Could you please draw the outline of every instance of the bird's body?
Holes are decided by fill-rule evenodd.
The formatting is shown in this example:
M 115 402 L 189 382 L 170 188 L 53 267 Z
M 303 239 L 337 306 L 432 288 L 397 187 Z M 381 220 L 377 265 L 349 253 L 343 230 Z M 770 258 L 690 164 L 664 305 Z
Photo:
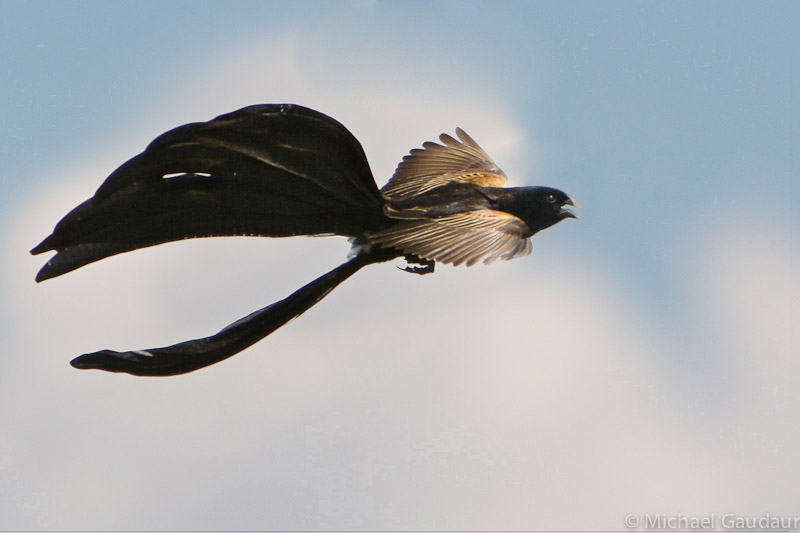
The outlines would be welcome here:
M 105 350 L 77 358 L 72 365 L 143 375 L 173 375 L 204 367 L 239 352 L 305 311 L 363 266 L 400 257 L 425 266 L 406 270 L 422 273 L 432 271 L 434 262 L 470 265 L 529 254 L 531 235 L 566 218 L 577 217 L 564 206 L 575 204 L 563 191 L 545 187 L 504 188 L 506 176 L 469 135 L 457 128 L 457 139 L 443 133 L 440 144 L 428 142 L 405 157 L 385 187 L 378 191 L 360 144 L 340 123 L 318 112 L 295 105 L 264 105 L 248 107 L 204 123 L 188 124 L 165 133 L 152 142 L 144 152 L 128 161 L 108 177 L 93 197 L 74 209 L 58 223 L 53 233 L 31 251 L 36 254 L 52 250 L 57 252 L 40 271 L 36 281 L 52 278 L 108 256 L 166 242 L 197 237 L 248 235 L 275 237 L 302 235 L 343 235 L 353 242 L 350 260 L 284 299 L 228 326 L 214 336 L 159 349 L 119 352 Z

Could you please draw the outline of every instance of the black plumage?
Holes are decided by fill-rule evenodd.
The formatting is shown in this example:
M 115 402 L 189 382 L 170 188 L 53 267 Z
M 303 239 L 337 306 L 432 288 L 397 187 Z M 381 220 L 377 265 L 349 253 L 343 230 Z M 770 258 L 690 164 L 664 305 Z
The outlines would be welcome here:
M 73 359 L 72 366 L 143 375 L 175 375 L 207 366 L 240 352 L 314 305 L 344 280 L 366 265 L 401 257 L 422 267 L 407 267 L 410 272 L 428 273 L 436 262 L 470 265 L 529 254 L 531 235 L 566 218 L 577 218 L 566 206 L 575 204 L 563 191 L 545 187 L 503 188 L 507 177 L 469 135 L 457 128 L 457 139 L 443 133 L 440 144 L 428 142 L 405 157 L 385 187 L 378 191 L 361 145 L 346 128 L 332 118 L 305 107 L 287 105 L 255 105 L 204 122 L 184 125 L 161 135 L 142 152 L 115 170 L 92 197 L 68 213 L 31 253 L 57 252 L 37 274 L 37 281 L 52 278 L 111 255 L 186 238 L 245 235 L 276 237 L 300 235 L 343 235 L 353 242 L 350 260 L 287 297 L 228 326 L 216 335 L 163 348 L 123 352 L 105 350 Z

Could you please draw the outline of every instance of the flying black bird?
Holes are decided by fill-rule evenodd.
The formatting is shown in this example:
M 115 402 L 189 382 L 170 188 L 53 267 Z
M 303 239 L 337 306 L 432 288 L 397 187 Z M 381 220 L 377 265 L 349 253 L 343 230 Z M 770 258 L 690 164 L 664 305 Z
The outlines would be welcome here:
M 361 145 L 342 124 L 321 113 L 298 105 L 253 105 L 208 121 L 183 125 L 159 136 L 141 153 L 117 168 L 90 198 L 68 213 L 31 253 L 57 252 L 38 273 L 36 281 L 46 280 L 115 254 L 177 240 L 216 236 L 252 236 L 339 235 L 349 237 L 352 244 L 349 260 L 284 299 L 238 320 L 212 336 L 161 348 L 123 352 L 105 350 L 80 356 L 71 362 L 74 367 L 153 376 L 177 375 L 205 367 L 238 353 L 307 310 L 362 267 L 404 256 L 409 265 L 404 270 L 421 274 L 432 272 L 435 262 L 472 265 L 527 255 L 531 251 L 530 236 L 565 219 L 578 217 L 564 206 L 576 205 L 563 191 L 545 187 L 503 188 L 507 177 L 468 134 L 456 128 L 457 139 L 446 134 L 405 156 L 390 180 L 381 190 L 377 188 Z

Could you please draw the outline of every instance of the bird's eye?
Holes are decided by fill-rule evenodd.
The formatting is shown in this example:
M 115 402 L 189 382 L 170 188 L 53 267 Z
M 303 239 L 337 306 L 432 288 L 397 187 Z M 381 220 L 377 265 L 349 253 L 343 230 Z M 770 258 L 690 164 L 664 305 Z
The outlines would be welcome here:
M 549 194 L 545 196 L 545 199 L 547 203 L 554 204 L 557 202 L 557 199 L 555 195 L 553 194 Z

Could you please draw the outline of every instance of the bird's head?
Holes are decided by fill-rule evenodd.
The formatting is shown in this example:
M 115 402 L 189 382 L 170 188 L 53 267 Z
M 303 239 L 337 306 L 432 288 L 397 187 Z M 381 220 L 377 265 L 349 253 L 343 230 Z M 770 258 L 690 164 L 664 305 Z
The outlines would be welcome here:
M 526 187 L 523 194 L 518 197 L 519 201 L 516 215 L 521 217 L 533 234 L 568 218 L 579 219 L 578 215 L 571 211 L 567 206 L 580 207 L 577 203 L 561 190 L 548 187 Z

